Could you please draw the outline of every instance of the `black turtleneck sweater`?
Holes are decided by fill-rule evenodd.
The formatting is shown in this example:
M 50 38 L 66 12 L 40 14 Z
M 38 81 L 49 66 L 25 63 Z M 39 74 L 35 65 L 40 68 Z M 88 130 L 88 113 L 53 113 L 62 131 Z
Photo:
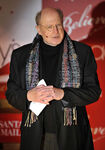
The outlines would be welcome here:
M 52 46 L 45 44 L 42 40 L 40 48 L 40 63 L 41 79 L 43 78 L 45 81 L 47 85 L 51 85 L 56 86 L 55 84 L 56 80 L 57 71 L 59 59 L 61 54 L 62 46 L 63 44 L 62 43 L 56 46 Z M 43 116 L 44 118 L 44 132 L 51 133 L 55 133 L 56 131 L 57 126 L 56 121 L 56 117 L 54 101 L 52 101 L 51 100 L 50 105 L 48 105 L 44 110 Z
M 47 85 L 52 85 L 54 86 L 55 84 L 57 72 L 58 63 L 61 51 L 61 49 L 62 43 L 56 46 L 52 46 L 45 44 L 42 40 L 40 48 L 41 64 L 41 69 L 42 75 L 41 79 L 42 77 L 45 81 Z

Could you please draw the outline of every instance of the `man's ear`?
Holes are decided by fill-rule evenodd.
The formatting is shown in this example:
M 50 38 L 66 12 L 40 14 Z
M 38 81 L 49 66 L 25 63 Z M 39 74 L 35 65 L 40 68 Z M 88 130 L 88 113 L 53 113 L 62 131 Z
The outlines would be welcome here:
M 40 36 L 41 34 L 40 28 L 37 24 L 37 26 L 35 26 L 37 31 Z

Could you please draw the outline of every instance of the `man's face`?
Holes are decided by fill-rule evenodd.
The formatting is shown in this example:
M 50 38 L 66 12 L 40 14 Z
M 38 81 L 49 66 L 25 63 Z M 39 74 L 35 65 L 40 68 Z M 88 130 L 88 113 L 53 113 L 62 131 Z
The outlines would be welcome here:
M 41 16 L 40 24 L 36 27 L 39 34 L 42 36 L 45 43 L 52 46 L 55 46 L 61 43 L 64 37 L 64 31 L 63 27 L 62 22 L 57 12 L 55 11 L 46 11 L 48 12 L 43 12 Z

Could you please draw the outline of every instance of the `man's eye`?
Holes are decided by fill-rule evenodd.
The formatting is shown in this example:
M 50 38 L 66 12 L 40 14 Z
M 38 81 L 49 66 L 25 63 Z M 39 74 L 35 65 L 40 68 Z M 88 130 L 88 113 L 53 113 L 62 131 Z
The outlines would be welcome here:
M 51 26 L 46 27 L 49 29 L 50 29 L 54 28 Z
M 60 24 L 57 25 L 58 29 L 59 28 L 63 26 Z

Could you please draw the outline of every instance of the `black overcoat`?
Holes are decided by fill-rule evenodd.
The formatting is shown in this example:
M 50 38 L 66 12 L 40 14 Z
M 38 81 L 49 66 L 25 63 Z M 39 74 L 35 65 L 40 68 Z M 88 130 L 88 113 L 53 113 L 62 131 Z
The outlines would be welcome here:
M 67 87 L 63 88 L 64 92 L 64 96 L 62 100 L 56 102 L 56 112 L 58 117 L 60 121 L 60 123 L 58 123 L 58 130 L 57 137 L 59 148 L 59 150 L 93 150 L 93 145 L 91 132 L 85 106 L 94 102 L 97 101 L 100 95 L 101 91 L 98 80 L 97 73 L 96 74 L 97 67 L 94 56 L 90 47 L 84 44 L 79 42 L 73 41 L 73 44 L 77 54 L 80 67 L 80 88 L 73 88 Z M 10 72 L 9 79 L 7 84 L 7 88 L 6 95 L 8 102 L 13 106 L 21 111 L 22 111 L 21 135 L 21 150 L 41 150 L 40 145 L 41 145 L 43 128 L 42 130 L 42 127 L 43 121 L 40 114 L 39 119 L 30 127 L 26 127 L 24 126 L 29 108 L 29 102 L 27 99 L 27 93 L 26 86 L 25 73 L 26 63 L 28 58 L 30 54 L 32 44 L 28 44 L 21 47 L 13 51 L 11 59 L 10 68 Z M 64 126 L 63 119 L 63 109 L 61 108 L 67 107 L 65 106 L 70 107 L 76 106 L 78 111 L 78 125 L 70 126 Z

